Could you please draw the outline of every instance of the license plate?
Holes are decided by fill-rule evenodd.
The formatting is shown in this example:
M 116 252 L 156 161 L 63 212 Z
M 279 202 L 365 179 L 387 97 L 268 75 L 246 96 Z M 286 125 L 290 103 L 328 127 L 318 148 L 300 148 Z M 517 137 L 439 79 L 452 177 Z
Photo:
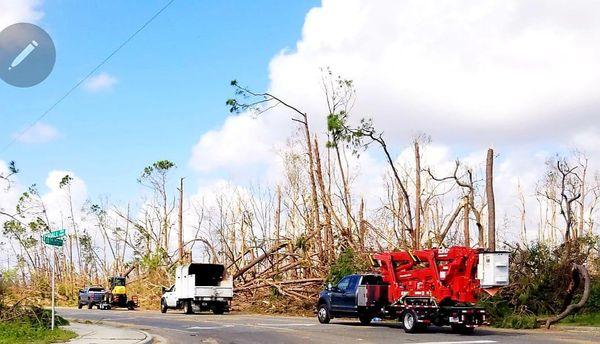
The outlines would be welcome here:
M 449 317 L 449 322 L 452 323 L 457 323 L 459 322 L 459 318 L 457 317 Z

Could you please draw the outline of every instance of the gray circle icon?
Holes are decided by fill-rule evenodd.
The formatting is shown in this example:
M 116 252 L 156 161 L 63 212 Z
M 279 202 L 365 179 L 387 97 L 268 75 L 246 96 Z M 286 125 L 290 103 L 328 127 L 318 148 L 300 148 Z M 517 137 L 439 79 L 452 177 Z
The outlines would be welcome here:
M 35 25 L 27 23 L 17 23 L 6 28 L 0 32 L 0 78 L 9 84 L 18 87 L 31 87 L 36 85 L 46 79 L 51 72 L 54 66 L 56 58 L 55 46 L 49 35 L 42 29 Z

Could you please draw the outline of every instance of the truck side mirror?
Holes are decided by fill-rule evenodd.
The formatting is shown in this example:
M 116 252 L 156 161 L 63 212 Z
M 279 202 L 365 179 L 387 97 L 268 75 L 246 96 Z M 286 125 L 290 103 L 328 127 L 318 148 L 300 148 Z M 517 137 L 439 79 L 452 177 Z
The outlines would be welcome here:
M 162 286 L 164 287 L 161 287 L 161 290 L 163 294 L 166 292 L 166 287 Z

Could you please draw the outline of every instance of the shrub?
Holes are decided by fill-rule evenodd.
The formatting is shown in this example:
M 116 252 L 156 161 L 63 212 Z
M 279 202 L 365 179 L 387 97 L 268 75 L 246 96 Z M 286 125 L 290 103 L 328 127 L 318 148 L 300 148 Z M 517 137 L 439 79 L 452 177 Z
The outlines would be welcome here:
M 586 313 L 600 313 L 600 279 L 596 279 L 596 280 L 592 282 L 589 299 L 585 306 L 584 311 Z
M 334 284 L 338 282 L 340 279 L 346 275 L 357 273 L 363 271 L 369 270 L 369 264 L 365 257 L 355 253 L 351 248 L 347 248 L 339 255 L 335 262 L 331 265 L 330 270 L 326 278 L 326 282 L 329 282 Z
M 511 285 L 501 291 L 502 297 L 515 312 L 524 314 L 531 313 L 540 315 L 545 314 L 557 314 L 565 307 L 564 302 L 571 279 L 571 272 L 573 263 L 582 264 L 588 259 L 589 253 L 596 244 L 597 238 L 593 237 L 583 237 L 570 243 L 569 249 L 565 245 L 551 246 L 539 242 L 525 247 L 517 247 L 511 255 L 510 265 L 510 275 Z

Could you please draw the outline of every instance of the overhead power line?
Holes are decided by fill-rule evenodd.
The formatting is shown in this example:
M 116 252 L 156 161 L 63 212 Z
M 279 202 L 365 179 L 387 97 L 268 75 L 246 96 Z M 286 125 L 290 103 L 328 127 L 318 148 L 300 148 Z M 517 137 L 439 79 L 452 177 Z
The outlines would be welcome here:
M 56 107 L 68 97 L 75 90 L 102 67 L 115 55 L 151 23 L 176 0 L 170 0 L 143 24 L 97 65 L 82 79 L 76 83 L 70 88 L 38 117 L 9 141 L 0 151 L 0 154 L 4 152 L 16 142 L 28 131 L 32 128 L 44 118 Z

